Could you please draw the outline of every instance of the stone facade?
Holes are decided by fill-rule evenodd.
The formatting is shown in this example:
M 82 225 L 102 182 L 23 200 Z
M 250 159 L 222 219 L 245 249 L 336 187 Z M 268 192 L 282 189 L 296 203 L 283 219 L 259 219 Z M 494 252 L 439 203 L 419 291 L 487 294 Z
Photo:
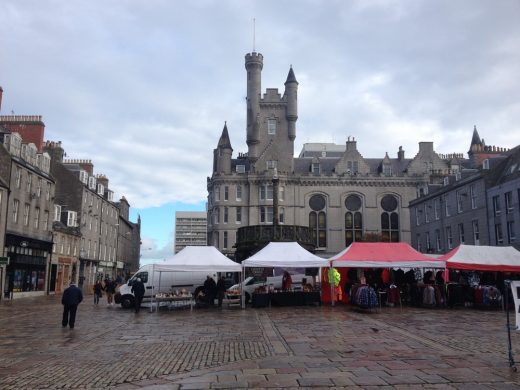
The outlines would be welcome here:
M 52 219 L 55 182 L 50 173 L 50 156 L 38 149 L 34 143 L 26 143 L 19 133 L 13 132 L 4 127 L 0 116 L 0 152 L 2 163 L 1 175 L 8 180 L 9 192 L 5 214 L 6 218 L 5 242 L 2 248 L 3 255 L 11 258 L 3 276 L 3 284 L 4 290 L 8 290 L 11 297 L 42 295 L 49 291 L 49 262 L 52 245 Z M 20 123 L 24 118 L 17 118 Z
M 261 73 L 263 66 L 263 56 L 258 53 L 246 54 L 245 63 L 247 74 L 247 118 L 246 141 L 249 151 L 232 159 L 233 152 L 226 123 L 214 153 L 213 174 L 207 180 L 208 198 L 208 244 L 215 246 L 228 255 L 234 255 L 237 229 L 244 226 L 273 224 L 273 178 L 279 179 L 279 224 L 310 226 L 317 253 L 326 256 L 338 253 L 353 241 L 363 240 L 369 235 L 388 241 L 411 242 L 409 202 L 417 197 L 418 190 L 460 168 L 459 155 L 441 156 L 436 153 L 431 142 L 419 142 L 419 152 L 410 160 L 400 146 L 396 157 L 366 158 L 359 152 L 355 138 L 348 139 L 344 145 L 314 143 L 306 145 L 298 157 L 294 158 L 294 142 L 296 135 L 298 83 L 292 67 L 289 71 L 283 95 L 275 89 L 267 89 L 265 94 L 261 95 Z
M 472 245 L 513 245 L 518 247 L 516 231 L 520 223 L 519 209 L 520 185 L 520 151 L 518 147 L 509 152 L 502 148 L 475 147 L 475 131 L 471 147 L 469 162 L 475 168 L 465 169 L 444 177 L 442 184 L 429 185 L 421 192 L 419 197 L 410 203 L 412 235 L 412 246 L 422 252 L 439 254 L 445 253 L 461 244 Z

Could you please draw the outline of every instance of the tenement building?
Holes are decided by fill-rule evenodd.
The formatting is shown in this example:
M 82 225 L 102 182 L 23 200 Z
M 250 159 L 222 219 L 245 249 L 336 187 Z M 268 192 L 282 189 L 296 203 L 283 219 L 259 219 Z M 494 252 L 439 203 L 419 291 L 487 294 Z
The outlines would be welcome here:
M 316 253 L 325 256 L 335 254 L 353 242 L 375 237 L 385 241 L 411 241 L 409 202 L 417 197 L 417 190 L 451 172 L 458 170 L 460 166 L 459 155 L 441 156 L 435 152 L 432 142 L 419 142 L 419 151 L 408 159 L 400 146 L 394 156 L 387 155 L 376 158 L 367 158 L 362 155 L 354 138 L 348 138 L 344 145 L 314 143 L 305 145 L 298 157 L 294 157 L 294 143 L 297 135 L 298 105 L 297 93 L 299 85 L 292 66 L 289 70 L 282 95 L 277 89 L 268 88 L 262 95 L 261 78 L 263 55 L 253 52 L 244 56 L 247 79 L 247 117 L 246 136 L 247 152 L 234 157 L 226 123 L 213 155 L 213 173 L 207 180 L 208 198 L 208 244 L 215 246 L 228 255 L 234 255 L 238 229 L 242 227 L 273 224 L 273 214 L 278 224 L 309 227 Z M 273 179 L 276 179 L 277 196 L 273 196 Z
M 9 191 L 2 196 L 8 195 L 7 199 L 2 200 L 2 213 L 6 222 L 5 237 L 2 257 L 9 257 L 9 264 L 2 267 L 2 291 L 7 291 L 9 296 L 18 297 L 46 294 L 49 287 L 48 277 L 50 253 L 52 249 L 52 217 L 55 182 L 50 173 L 50 156 L 37 147 L 38 139 L 31 139 L 32 142 L 26 142 L 20 132 L 28 128 L 38 128 L 43 134 L 43 123 L 40 116 L 0 116 L 0 173 L 3 183 L 8 183 Z
M 503 148 L 488 146 L 480 138 L 475 128 L 468 156 L 460 170 L 445 176 L 441 182 L 424 186 L 418 194 L 418 198 L 410 202 L 412 238 L 412 244 L 417 250 L 427 253 L 445 253 L 461 244 L 472 245 L 518 245 L 516 234 L 520 221 L 519 205 L 520 191 L 520 147 L 508 151 Z

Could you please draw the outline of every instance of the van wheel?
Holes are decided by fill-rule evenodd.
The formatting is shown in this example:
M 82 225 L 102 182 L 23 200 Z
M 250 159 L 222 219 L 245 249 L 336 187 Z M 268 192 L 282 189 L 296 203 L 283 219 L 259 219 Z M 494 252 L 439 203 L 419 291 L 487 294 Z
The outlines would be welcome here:
M 245 302 L 247 305 L 250 301 L 251 297 L 249 293 L 247 292 L 245 292 Z
M 132 296 L 124 296 L 123 298 L 122 296 L 121 304 L 122 308 L 127 309 L 128 309 L 134 306 L 134 300 Z
M 203 289 L 203 286 L 200 286 L 196 288 L 194 292 L 194 297 L 197 297 L 199 293 L 199 292 L 203 291 L 204 287 Z

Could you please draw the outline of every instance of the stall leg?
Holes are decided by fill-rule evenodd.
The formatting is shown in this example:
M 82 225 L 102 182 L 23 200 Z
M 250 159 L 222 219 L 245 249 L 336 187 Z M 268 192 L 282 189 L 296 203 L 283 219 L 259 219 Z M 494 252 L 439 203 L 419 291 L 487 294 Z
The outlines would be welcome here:
M 509 295 L 509 289 L 511 286 L 510 280 L 505 280 L 504 283 L 505 287 L 504 292 L 505 290 L 505 304 L 507 323 L 506 328 L 507 326 L 508 346 L 508 353 L 509 365 L 512 371 L 516 372 L 517 370 L 516 364 L 514 360 L 512 345 L 511 336 L 511 329 L 509 311 L 508 297 Z M 516 306 L 515 309 L 516 312 Z

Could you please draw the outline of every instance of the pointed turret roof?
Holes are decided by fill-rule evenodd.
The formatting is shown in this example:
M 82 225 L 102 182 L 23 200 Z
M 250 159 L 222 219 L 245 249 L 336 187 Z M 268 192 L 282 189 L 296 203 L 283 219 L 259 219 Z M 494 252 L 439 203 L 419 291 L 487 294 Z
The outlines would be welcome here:
M 291 65 L 285 84 L 290 83 L 297 83 L 294 72 Z
M 227 126 L 227 122 L 226 121 L 223 129 L 222 134 L 219 140 L 218 144 L 218 148 L 227 149 L 232 149 L 230 142 Z
M 474 126 L 474 128 L 471 143 L 470 147 L 470 151 L 472 150 L 472 146 L 475 145 L 482 145 L 483 143 L 478 133 L 476 126 Z

